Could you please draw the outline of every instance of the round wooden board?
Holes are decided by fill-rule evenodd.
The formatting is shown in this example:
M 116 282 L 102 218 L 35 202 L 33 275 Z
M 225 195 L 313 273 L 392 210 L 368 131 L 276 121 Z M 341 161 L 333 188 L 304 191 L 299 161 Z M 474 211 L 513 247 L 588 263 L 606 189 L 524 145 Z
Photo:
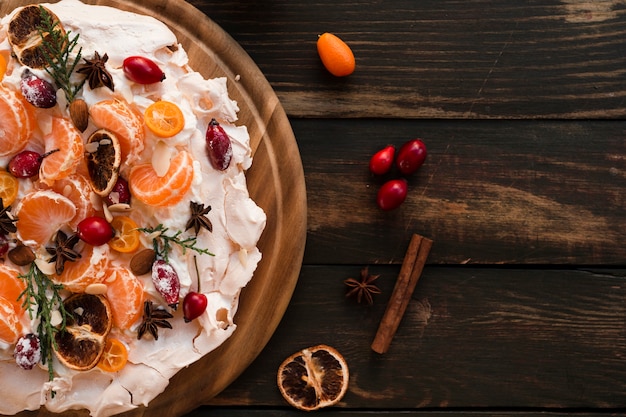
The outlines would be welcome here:
M 105 5 L 153 16 L 167 24 L 174 32 L 188 53 L 191 66 L 206 78 L 227 76 L 230 96 L 238 102 L 240 108 L 238 124 L 247 126 L 250 134 L 254 158 L 253 164 L 247 175 L 249 191 L 252 197 L 267 213 L 267 225 L 259 243 L 263 258 L 252 280 L 242 293 L 235 321 L 238 326 L 233 336 L 217 349 L 189 367 L 182 370 L 172 378 L 167 389 L 146 407 L 141 407 L 125 414 L 129 416 L 178 416 L 193 410 L 215 396 L 237 378 L 262 350 L 275 330 L 288 305 L 299 275 L 306 239 L 306 194 L 303 169 L 298 148 L 290 124 L 273 90 L 259 69 L 242 48 L 225 32 L 201 12 L 183 0 L 144 0 L 136 4 L 134 0 L 87 0 L 86 3 Z M 0 5 L 0 16 L 4 16 L 16 7 L 38 2 L 25 0 L 1 0 Z M 22 412 L 18 416 L 56 416 L 43 408 L 36 412 Z M 88 416 L 87 411 L 71 411 L 63 415 Z

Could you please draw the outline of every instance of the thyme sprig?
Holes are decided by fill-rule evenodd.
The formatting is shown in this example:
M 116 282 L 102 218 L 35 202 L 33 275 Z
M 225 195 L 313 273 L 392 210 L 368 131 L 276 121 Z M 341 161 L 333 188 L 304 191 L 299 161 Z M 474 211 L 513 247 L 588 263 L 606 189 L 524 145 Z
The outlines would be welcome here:
M 64 32 L 58 28 L 60 21 L 53 19 L 51 15 L 44 7 L 40 6 L 42 19 L 42 23 L 38 28 L 39 34 L 42 40 L 42 45 L 39 46 L 48 65 L 45 69 L 48 74 L 53 78 L 58 88 L 63 90 L 67 99 L 68 103 L 72 102 L 86 81 L 86 77 L 76 84 L 71 81 L 71 76 L 79 63 L 81 57 L 82 47 L 79 48 L 74 59 L 71 54 L 78 43 L 79 35 L 77 34 L 70 39 L 71 31 Z
M 54 378 L 53 361 L 53 349 L 58 347 L 54 338 L 54 334 L 65 329 L 69 313 L 65 310 L 62 297 L 60 293 L 63 289 L 63 285 L 54 283 L 39 269 L 35 262 L 30 264 L 29 271 L 25 274 L 20 274 L 19 278 L 25 281 L 26 287 L 19 296 L 23 307 L 28 310 L 30 319 L 38 318 L 39 322 L 37 327 L 37 331 L 40 342 L 41 350 L 42 364 L 47 364 L 50 381 Z M 52 318 L 54 311 L 58 311 L 61 316 L 61 322 L 59 326 L 53 325 Z M 34 310 L 36 306 L 36 313 Z
M 192 250 L 200 254 L 216 256 L 207 249 L 196 246 L 197 242 L 197 237 L 193 236 L 185 237 L 181 236 L 183 232 L 181 231 L 177 231 L 173 234 L 166 234 L 170 230 L 162 224 L 160 224 L 155 227 L 151 227 L 139 228 L 138 230 L 151 236 L 152 236 L 153 248 L 158 257 L 168 262 L 168 256 L 173 244 L 179 246 L 182 250 L 183 256 L 187 250 Z

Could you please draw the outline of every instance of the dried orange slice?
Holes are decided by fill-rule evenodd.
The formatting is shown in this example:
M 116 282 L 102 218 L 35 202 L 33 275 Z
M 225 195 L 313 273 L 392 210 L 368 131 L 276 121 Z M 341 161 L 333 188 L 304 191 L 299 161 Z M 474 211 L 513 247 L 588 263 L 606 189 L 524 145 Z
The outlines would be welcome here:
M 160 137 L 167 138 L 174 136 L 182 130 L 185 122 L 183 113 L 175 103 L 161 100 L 150 105 L 144 112 L 144 120 L 148 128 L 156 135 Z
M 19 183 L 16 177 L 4 170 L 0 168 L 0 197 L 2 200 L 3 206 L 6 207 L 10 206 L 14 202 L 17 197 L 19 188 Z
M 126 253 L 135 251 L 140 246 L 140 234 L 137 223 L 127 216 L 115 216 L 111 222 L 111 225 L 115 231 L 115 236 L 107 243 L 111 248 L 119 252 Z
M 277 379 L 279 390 L 288 403 L 297 408 L 303 410 L 310 411 L 334 405 L 341 400 L 348 388 L 349 374 L 347 363 L 343 357 L 335 348 L 325 345 L 317 345 L 295 353 L 286 359 L 279 367 Z
M 97 365 L 98 368 L 106 372 L 116 372 L 122 369 L 126 365 L 128 358 L 128 350 L 124 344 L 124 343 L 117 339 L 113 338 L 107 338 L 104 351 Z
M 121 150 L 119 141 L 117 135 L 112 132 L 105 129 L 99 129 L 90 136 L 85 147 L 86 153 L 87 167 L 92 187 L 95 193 L 101 196 L 107 196 L 113 188 L 118 178 L 119 169 L 121 162 Z
M 9 23 L 8 30 L 8 39 L 17 58 L 22 64 L 30 67 L 39 69 L 47 67 L 49 65 L 40 47 L 43 43 L 39 30 L 44 22 L 47 13 L 51 22 L 56 23 L 56 28 L 62 37 L 65 32 L 57 16 L 47 8 L 37 5 L 28 5 L 16 13 Z M 50 42 L 51 33 L 44 33 L 44 39 Z
M 71 369 L 80 370 L 89 370 L 97 365 L 105 349 L 106 338 L 112 326 L 111 311 L 108 301 L 103 296 L 83 293 L 71 295 L 64 302 L 64 306 L 69 315 L 65 328 L 55 333 L 56 348 L 55 353 L 60 362 Z

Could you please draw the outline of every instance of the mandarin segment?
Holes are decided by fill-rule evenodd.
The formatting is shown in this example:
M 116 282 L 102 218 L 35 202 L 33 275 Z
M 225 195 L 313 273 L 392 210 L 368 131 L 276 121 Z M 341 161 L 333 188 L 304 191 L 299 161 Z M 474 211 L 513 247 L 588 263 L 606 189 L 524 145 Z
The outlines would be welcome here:
M 53 275 L 50 277 L 55 283 L 63 285 L 65 289 L 77 293 L 84 292 L 89 285 L 102 283 L 106 277 L 106 272 L 109 266 L 108 251 L 102 251 L 101 247 L 95 248 L 90 245 L 85 245 L 80 252 L 81 256 L 77 261 L 65 263 L 63 272 L 59 275 Z
M 77 173 L 72 176 L 55 181 L 51 188 L 54 191 L 66 197 L 73 202 L 77 209 L 74 218 L 69 222 L 69 226 L 72 230 L 76 229 L 79 222 L 85 218 L 94 215 L 96 211 L 92 203 L 94 193 L 88 179 L 83 175 Z
M 52 185 L 55 181 L 69 176 L 75 173 L 84 153 L 84 145 L 80 133 L 75 127 L 71 121 L 57 117 L 52 118 L 52 131 L 44 137 L 45 149 L 45 153 L 51 153 L 42 160 L 39 172 L 41 181 L 48 185 Z
M 15 344 L 24 329 L 21 324 L 17 313 L 12 302 L 1 296 L 0 297 L 0 341 L 9 344 Z
M 310 411 L 334 405 L 341 400 L 348 388 L 349 376 L 348 366 L 344 358 L 335 348 L 325 345 L 318 345 L 295 353 L 286 359 L 279 367 L 277 378 L 279 389 L 284 398 L 293 406 L 302 410 Z
M 159 177 L 152 164 L 144 164 L 136 166 L 132 169 L 129 178 L 129 184 L 132 196 L 136 198 L 149 206 L 162 207 L 170 206 L 179 203 L 184 197 L 191 187 L 193 179 L 193 158 L 187 151 L 181 151 L 171 159 L 169 168 L 164 176 Z
M 36 190 L 24 196 L 16 208 L 16 214 L 18 218 L 16 223 L 18 235 L 23 242 L 27 243 L 32 241 L 40 245 L 47 244 L 56 232 L 70 222 L 75 216 L 77 209 L 73 202 L 66 197 L 51 190 Z
M 0 86 L 0 156 L 7 156 L 15 154 L 23 149 L 27 144 L 33 132 L 36 122 L 34 118 L 33 111 L 27 106 L 31 106 L 24 101 L 22 97 L 15 92 L 1 85 Z
M 129 269 L 122 267 L 116 267 L 109 270 L 108 275 L 105 281 L 107 286 L 106 296 L 111 307 L 113 323 L 117 328 L 124 329 L 128 329 L 141 318 L 144 299 L 144 288 L 142 283 Z
M 139 159 L 140 155 L 144 148 L 145 135 L 144 128 L 143 115 L 136 111 L 123 101 L 115 99 L 101 101 L 94 104 L 90 107 L 89 111 L 92 121 L 97 127 L 109 130 L 113 132 L 117 135 L 121 150 L 122 162 L 126 164 L 131 164 Z
M 24 280 L 19 278 L 20 271 L 5 264 L 0 264 L 0 297 L 3 297 L 12 303 L 17 313 L 23 313 L 24 311 L 20 297 L 22 293 L 26 288 L 26 284 Z

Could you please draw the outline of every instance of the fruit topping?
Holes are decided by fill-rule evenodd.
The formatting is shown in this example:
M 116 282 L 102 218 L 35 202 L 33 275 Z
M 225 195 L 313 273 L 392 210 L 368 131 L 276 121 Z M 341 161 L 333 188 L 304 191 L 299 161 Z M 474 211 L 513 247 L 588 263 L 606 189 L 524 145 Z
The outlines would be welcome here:
M 166 302 L 172 309 L 176 310 L 179 302 L 180 286 L 180 281 L 177 273 L 171 264 L 162 259 L 157 259 L 152 266 L 152 281 L 156 289 Z
M 108 223 L 106 219 L 98 216 L 90 216 L 81 221 L 78 225 L 77 230 L 77 234 L 80 239 L 89 244 L 95 246 L 99 246 L 108 242 L 115 237 L 115 231 L 110 223 Z
M 56 343 L 55 352 L 60 362 L 71 369 L 80 370 L 86 370 L 91 369 L 97 365 L 104 351 L 106 338 L 112 326 L 111 312 L 109 304 L 104 296 L 83 293 L 71 295 L 63 302 L 65 310 L 69 313 L 65 328 L 56 332 L 54 338 Z
M 123 70 L 126 77 L 130 80 L 140 84 L 150 84 L 163 81 L 166 78 L 164 73 L 155 62 L 148 58 L 141 56 L 132 56 L 127 58 L 123 62 Z
M 115 184 L 109 194 L 105 197 L 105 201 L 107 205 L 121 204 L 130 204 L 131 200 L 131 195 L 128 183 L 124 178 L 118 176 L 117 180 Z
M 57 16 L 44 6 L 36 5 L 29 5 L 24 7 L 14 15 L 9 23 L 8 32 L 8 40 L 12 47 L 13 52 L 20 63 L 29 67 L 37 69 L 41 69 L 46 67 L 50 64 L 47 58 L 45 50 L 42 46 L 46 43 L 50 43 L 54 42 L 53 38 L 55 34 L 49 31 L 41 31 L 42 28 L 54 26 L 57 31 L 63 36 L 65 31 Z
M 114 338 L 107 338 L 103 354 L 98 363 L 98 368 L 106 372 L 116 372 L 122 369 L 126 365 L 128 358 L 128 350 L 123 342 Z
M 301 410 L 311 411 L 336 404 L 342 399 L 347 390 L 349 381 L 349 372 L 347 364 L 344 358 L 335 348 L 325 345 L 318 345 L 295 353 L 289 357 L 279 366 L 277 380 L 279 390 L 288 403 Z
M 317 41 L 317 47 L 318 53 L 323 64 L 328 71 L 335 76 L 340 77 L 347 76 L 353 73 L 355 69 L 355 60 L 353 52 L 345 42 L 335 35 L 330 33 L 325 33 L 320 35 Z
M 44 158 L 59 150 L 60 149 L 55 149 L 42 155 L 36 152 L 28 150 L 22 151 L 9 160 L 8 169 L 11 174 L 17 178 L 29 178 L 38 174 L 40 169 L 41 164 Z
M 26 370 L 32 369 L 41 359 L 41 350 L 39 338 L 35 334 L 29 333 L 19 338 L 14 349 L 14 355 L 17 365 Z
M 150 105 L 144 112 L 144 120 L 148 128 L 157 136 L 165 138 L 171 137 L 179 133 L 184 127 L 184 115 L 178 106 L 174 103 L 168 101 L 160 100 Z
M 206 310 L 208 302 L 205 294 L 200 293 L 193 291 L 189 291 L 183 300 L 183 309 L 184 321 L 188 323 L 203 314 Z
M 16 199 L 19 191 L 19 183 L 16 177 L 10 173 L 4 170 L 0 169 L 0 198 L 3 207 L 7 207 L 11 206 Z
M 57 102 L 56 95 L 56 89 L 50 82 L 38 77 L 27 68 L 22 74 L 20 85 L 21 93 L 28 102 L 34 106 L 40 108 L 51 108 L 55 106 Z
M 93 59 L 88 59 L 84 58 L 84 63 L 80 65 L 76 71 L 77 73 L 85 75 L 87 81 L 90 89 L 95 89 L 104 86 L 108 88 L 112 91 L 114 91 L 114 82 L 112 77 L 106 68 L 106 63 L 108 60 L 108 56 L 106 53 L 102 56 L 95 50 Z
M 113 189 L 117 181 L 119 169 L 121 162 L 121 148 L 116 134 L 105 129 L 99 129 L 90 136 L 85 146 L 87 167 L 92 187 L 95 193 L 101 196 L 107 196 Z
M 215 169 L 220 170 L 226 170 L 230 163 L 232 156 L 232 145 L 230 139 L 224 130 L 216 120 L 212 119 L 207 128 L 206 135 L 206 148 L 209 159 Z
M 128 253 L 137 250 L 140 244 L 140 234 L 137 223 L 127 216 L 117 216 L 112 219 L 111 225 L 115 232 L 114 236 L 108 243 L 110 247 L 116 251 L 123 253 Z
M 0 119 L 3 121 L 0 124 L 0 156 L 10 156 L 24 149 L 29 142 L 36 125 L 36 121 L 33 114 L 33 109 L 22 97 L 12 90 L 0 85 Z

